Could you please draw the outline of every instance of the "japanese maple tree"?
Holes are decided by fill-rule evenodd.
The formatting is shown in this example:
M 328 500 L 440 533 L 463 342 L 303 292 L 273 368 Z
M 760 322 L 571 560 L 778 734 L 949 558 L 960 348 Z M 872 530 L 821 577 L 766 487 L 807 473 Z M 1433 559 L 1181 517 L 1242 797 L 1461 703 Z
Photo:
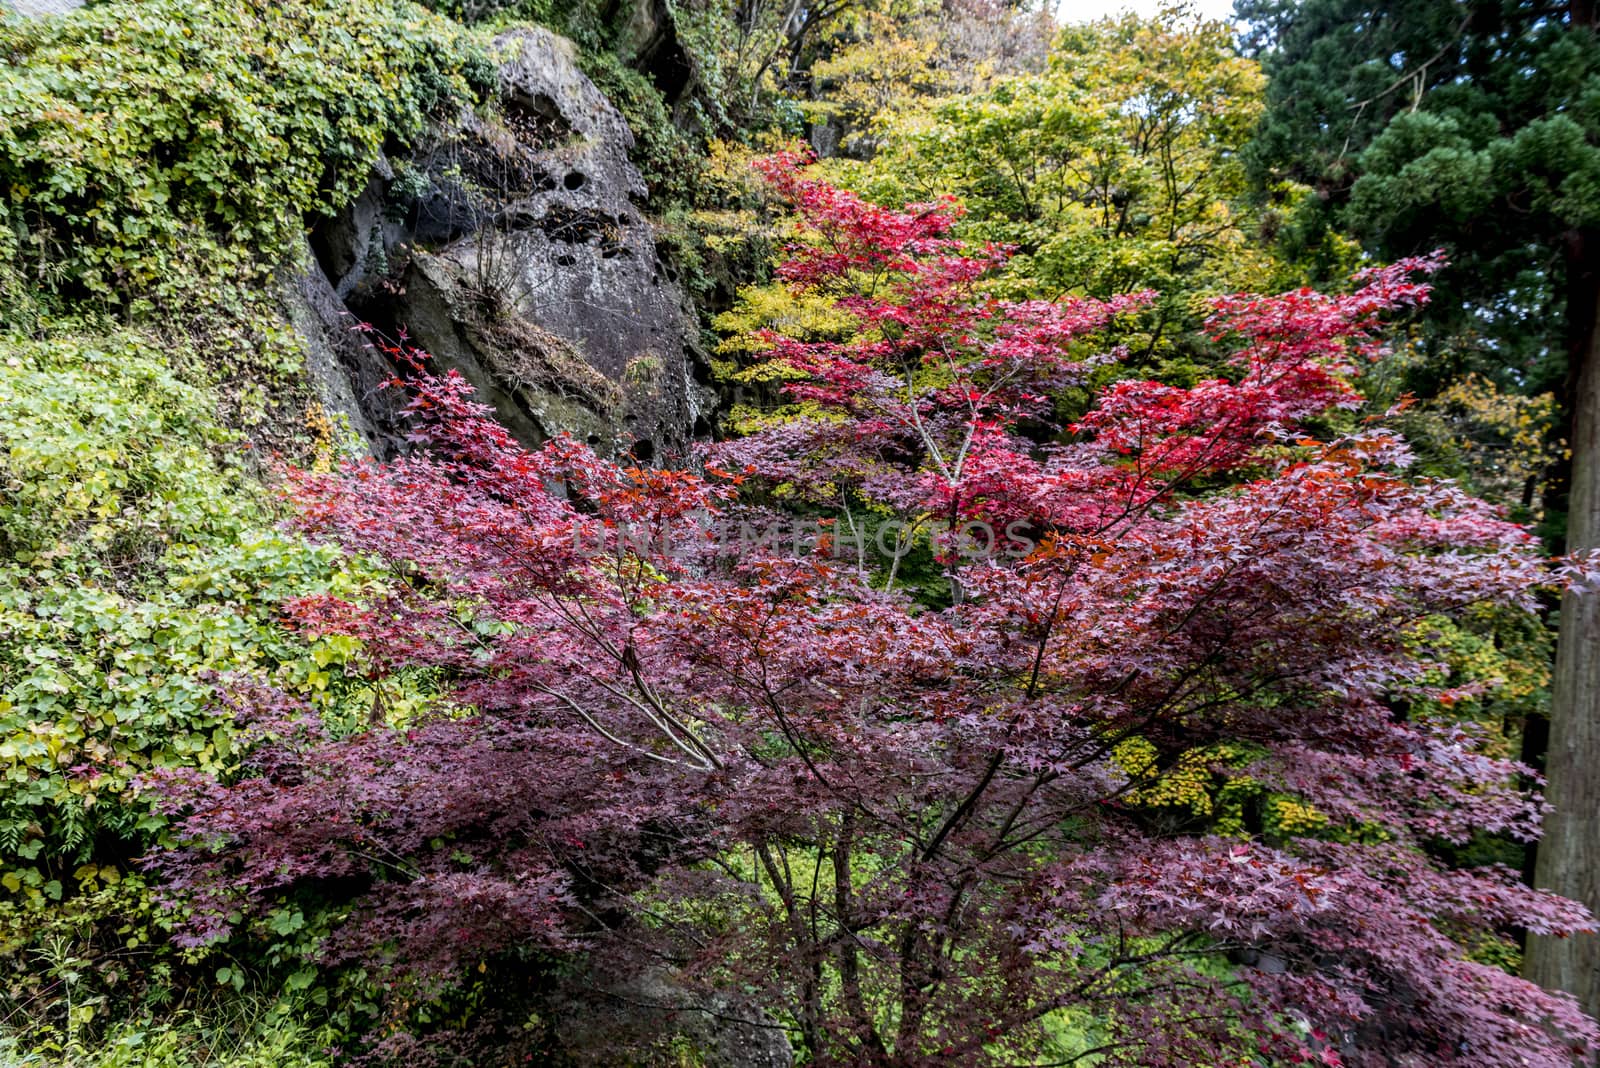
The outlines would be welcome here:
M 1231 374 L 1187 389 L 1129 379 L 1102 386 L 1075 424 L 1052 429 L 1059 395 L 1113 379 L 1096 332 L 1143 299 L 1006 302 L 985 289 L 1006 248 L 970 248 L 948 236 L 955 204 L 880 208 L 807 175 L 802 159 L 780 155 L 763 166 L 799 223 L 781 277 L 832 298 L 859 326 L 846 342 L 766 338 L 801 415 L 709 450 L 701 470 L 656 470 L 605 460 L 565 438 L 531 453 L 513 442 L 455 377 L 411 376 L 419 450 L 402 460 L 292 476 L 303 528 L 389 566 L 394 581 L 360 605 L 320 598 L 297 605 L 298 626 L 361 638 L 372 679 L 426 665 L 448 684 L 437 714 L 338 737 L 267 691 L 233 693 L 263 738 L 236 781 L 169 780 L 187 846 L 154 860 L 195 913 L 190 938 L 221 938 L 240 917 L 306 890 L 342 895 L 353 911 L 324 951 L 432 975 L 533 947 L 623 975 L 670 962 L 684 997 L 785 1027 L 812 1063 L 1380 1064 L 1569 1065 L 1597 1038 L 1575 1005 L 1476 959 L 1470 949 L 1517 929 L 1556 933 L 1589 928 L 1587 913 L 1496 868 L 1450 868 L 1437 847 L 1483 833 L 1536 836 L 1540 805 L 1516 786 L 1525 773 L 1467 725 L 1411 711 L 1439 666 L 1406 633 L 1416 620 L 1486 601 L 1522 604 L 1551 576 L 1526 533 L 1448 483 L 1408 478 L 1406 445 L 1378 429 L 1313 433 L 1359 403 L 1359 369 L 1381 344 L 1383 315 L 1425 301 L 1431 261 L 1409 261 L 1360 274 L 1348 295 L 1233 296 L 1214 303 L 1211 334 L 1234 354 Z M 926 527 L 955 596 L 919 600 L 852 537 L 881 520 Z M 728 536 L 784 518 L 772 502 L 794 498 L 840 510 L 810 543 Z M 1221 791 L 1256 798 L 1232 821 L 1217 817 Z M 1266 819 L 1266 798 L 1297 805 L 1301 820 Z

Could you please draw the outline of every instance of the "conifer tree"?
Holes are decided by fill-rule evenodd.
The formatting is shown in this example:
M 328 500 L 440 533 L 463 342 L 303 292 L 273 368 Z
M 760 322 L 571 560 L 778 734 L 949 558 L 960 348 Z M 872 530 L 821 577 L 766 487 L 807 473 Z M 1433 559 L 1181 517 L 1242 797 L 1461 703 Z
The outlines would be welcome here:
M 1600 546 L 1600 147 L 1600 14 L 1590 0 L 1514 3 L 1491 0 L 1244 0 L 1239 11 L 1253 26 L 1247 45 L 1260 55 L 1269 76 L 1268 105 L 1251 157 L 1262 188 L 1285 181 L 1309 184 L 1315 192 L 1287 232 L 1303 251 L 1314 250 L 1329 227 L 1345 227 L 1379 256 L 1392 257 L 1444 245 L 1456 266 L 1441 274 L 1432 319 L 1435 344 L 1448 337 L 1459 352 L 1471 339 L 1507 382 L 1538 388 L 1543 380 L 1557 385 L 1571 457 L 1570 469 L 1553 471 L 1547 493 L 1551 516 L 1566 514 L 1565 544 L 1573 551 Z M 1553 810 L 1540 851 L 1535 883 L 1596 905 L 1600 899 L 1593 858 L 1600 850 L 1600 784 L 1591 773 L 1600 754 L 1600 593 L 1569 593 L 1562 602 L 1547 765 Z M 1592 1013 L 1600 1009 L 1600 939 L 1532 940 L 1526 972 L 1543 984 L 1572 991 Z

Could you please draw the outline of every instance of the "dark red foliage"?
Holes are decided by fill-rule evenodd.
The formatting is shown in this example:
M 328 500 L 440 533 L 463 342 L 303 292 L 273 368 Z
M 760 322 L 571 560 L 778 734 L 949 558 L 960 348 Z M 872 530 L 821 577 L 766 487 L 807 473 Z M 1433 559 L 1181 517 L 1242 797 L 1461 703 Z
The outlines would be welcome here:
M 362 603 L 303 602 L 300 626 L 362 636 L 376 677 L 422 664 L 449 680 L 449 706 L 427 722 L 331 740 L 285 714 L 238 783 L 172 787 L 191 846 L 158 861 L 175 888 L 206 903 L 197 936 L 221 934 L 227 915 L 309 887 L 344 892 L 358 908 L 333 947 L 439 975 L 491 952 L 588 950 L 625 969 L 669 959 L 687 983 L 740 994 L 784 1022 L 817 1063 L 912 1065 L 1050 1060 L 1043 1022 L 1071 1018 L 1109 1064 L 1569 1065 L 1596 1033 L 1572 1002 L 1466 957 L 1474 937 L 1589 927 L 1578 905 L 1524 889 L 1507 869 L 1448 870 L 1429 849 L 1486 830 L 1522 839 L 1537 834 L 1538 804 L 1515 787 L 1521 773 L 1460 724 L 1395 714 L 1433 667 L 1400 638 L 1410 621 L 1487 600 L 1523 605 L 1549 574 L 1526 533 L 1448 483 L 1407 478 L 1405 445 L 1380 431 L 1314 441 L 1300 423 L 1358 402 L 1354 379 L 1379 342 L 1381 314 L 1425 300 L 1427 260 L 1360 275 L 1348 297 L 1308 293 L 1219 299 L 1211 327 L 1237 354 L 1235 375 L 1186 389 L 1126 380 L 1101 391 L 1069 445 L 1038 446 L 1018 426 L 1051 417 L 1056 393 L 1092 380 L 1095 332 L 1135 302 L 1008 303 L 985 292 L 1005 249 L 969 250 L 948 234 L 954 205 L 878 209 L 777 158 L 766 169 L 809 233 L 780 273 L 794 284 L 834 292 L 861 327 L 839 345 L 770 339 L 816 416 L 715 448 L 705 474 L 618 466 L 565 439 L 526 453 L 449 377 L 413 381 L 424 453 L 292 478 L 304 529 L 386 565 L 394 581 Z M 760 522 L 743 489 L 782 485 L 840 507 L 832 547 L 865 515 L 999 525 L 1027 535 L 1026 553 L 963 554 L 945 537 L 948 607 L 916 600 L 863 554 L 728 541 L 710 520 Z M 1221 741 L 1253 755 L 1251 767 L 1216 768 L 1315 805 L 1327 831 L 1224 834 L 1133 794 L 1144 782 L 1119 754 L 1135 740 L 1164 768 Z

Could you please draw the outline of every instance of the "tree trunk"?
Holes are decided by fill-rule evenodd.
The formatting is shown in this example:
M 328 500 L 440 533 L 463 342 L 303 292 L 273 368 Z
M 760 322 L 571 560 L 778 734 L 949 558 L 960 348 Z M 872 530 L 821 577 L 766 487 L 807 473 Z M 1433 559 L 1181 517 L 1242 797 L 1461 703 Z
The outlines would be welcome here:
M 1538 852 L 1534 884 L 1574 899 L 1600 914 L 1600 590 L 1563 595 L 1552 691 L 1546 797 L 1552 807 Z M 1568 553 L 1600 548 L 1600 325 L 1600 231 L 1587 230 L 1571 236 L 1568 250 L 1569 389 L 1571 477 L 1566 543 Z M 1600 935 L 1588 934 L 1566 938 L 1530 937 L 1523 973 L 1544 987 L 1572 992 L 1591 1016 L 1600 1016 Z

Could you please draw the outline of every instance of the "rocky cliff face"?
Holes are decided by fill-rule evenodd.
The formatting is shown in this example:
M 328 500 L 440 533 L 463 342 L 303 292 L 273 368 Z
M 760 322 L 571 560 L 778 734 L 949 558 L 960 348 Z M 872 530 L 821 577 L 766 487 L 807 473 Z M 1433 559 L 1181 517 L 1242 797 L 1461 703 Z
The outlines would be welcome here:
M 392 396 L 377 387 L 390 372 L 384 357 L 354 326 L 366 321 L 390 336 L 402 335 L 472 381 L 509 429 L 530 445 L 562 432 L 576 433 L 604 453 L 632 452 L 645 462 L 682 451 L 704 424 L 711 403 L 693 308 L 663 269 L 643 206 L 645 184 L 628 157 L 634 139 L 621 115 L 578 68 L 571 43 L 543 29 L 518 29 L 495 40 L 502 99 L 494 115 L 466 113 L 408 158 L 380 161 L 364 193 L 338 217 L 314 229 L 303 270 L 284 294 L 286 306 L 308 343 L 314 370 L 321 367 L 325 402 L 346 414 L 379 455 L 402 447 Z

